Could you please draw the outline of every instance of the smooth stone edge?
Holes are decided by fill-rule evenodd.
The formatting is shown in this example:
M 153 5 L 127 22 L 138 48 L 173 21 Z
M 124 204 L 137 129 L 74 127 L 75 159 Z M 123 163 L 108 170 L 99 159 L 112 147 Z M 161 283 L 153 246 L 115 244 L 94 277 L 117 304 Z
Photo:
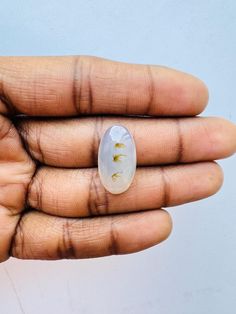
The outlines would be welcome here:
M 107 128 L 103 134 L 99 143 L 98 154 L 98 161 L 99 159 L 100 149 L 102 141 L 105 135 L 108 131 L 110 129 L 113 127 L 118 126 L 124 128 L 129 134 L 134 148 L 135 160 L 135 167 L 132 178 L 131 177 L 129 185 L 125 189 L 118 192 L 112 192 L 103 181 L 102 178 L 103 177 L 100 171 L 99 162 L 98 163 L 98 171 L 100 180 L 102 185 L 105 189 L 108 192 L 114 195 L 118 195 L 123 193 L 127 191 L 130 187 L 134 179 L 136 173 L 137 163 L 137 155 L 136 144 L 134 138 L 132 134 L 127 127 L 124 126 L 120 124 L 115 124 Z

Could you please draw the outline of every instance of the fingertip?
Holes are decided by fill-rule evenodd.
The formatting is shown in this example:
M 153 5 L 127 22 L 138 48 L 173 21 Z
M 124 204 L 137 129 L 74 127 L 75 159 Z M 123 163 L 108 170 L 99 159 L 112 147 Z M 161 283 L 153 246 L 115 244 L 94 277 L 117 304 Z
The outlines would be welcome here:
M 171 216 L 168 211 L 167 211 L 163 209 L 159 209 L 158 212 L 160 225 L 158 229 L 158 243 L 163 241 L 167 239 L 171 233 L 172 232 L 173 224 Z
M 149 243 L 148 247 L 158 244 L 162 242 L 168 238 L 172 230 L 172 225 L 173 227 L 172 220 L 170 214 L 166 210 L 162 209 L 155 209 L 157 210 L 148 211 L 143 214 L 146 214 L 147 225 L 149 236 Z
M 236 125 L 230 121 L 223 118 L 221 118 L 222 122 L 224 125 L 224 135 L 225 153 L 225 157 L 227 157 L 235 153 L 236 151 Z
M 118 235 L 119 243 L 119 254 L 123 254 L 132 253 L 138 252 L 156 245 L 168 238 L 169 234 L 171 233 L 172 227 L 172 221 L 170 215 L 166 211 L 161 209 L 156 209 L 158 210 L 142 211 L 143 212 L 129 214 L 129 223 L 122 224 L 116 225 L 116 230 Z
M 207 85 L 200 79 L 194 75 L 183 72 L 176 70 L 170 70 L 172 79 L 169 90 L 175 91 L 173 93 L 175 100 L 176 107 L 170 109 L 172 110 L 176 110 L 175 113 L 177 115 L 194 116 L 198 115 L 203 112 L 206 107 L 208 103 L 209 97 L 209 91 Z
M 219 191 L 223 184 L 224 178 L 224 174 L 222 169 L 220 165 L 216 162 L 210 162 L 208 168 L 209 169 L 208 174 L 209 189 L 208 188 L 209 196 L 216 194 Z
M 211 139 L 212 142 L 214 147 L 213 147 L 215 151 L 218 151 L 218 155 L 217 159 L 225 158 L 230 156 L 234 154 L 236 151 L 236 125 L 233 123 L 223 118 L 211 118 L 212 122 L 214 125 L 214 132 L 212 132 Z
M 188 84 L 185 84 L 186 94 L 186 102 L 189 106 L 188 110 L 193 116 L 201 114 L 205 109 L 208 103 L 209 97 L 209 91 L 207 86 L 202 80 L 195 76 L 185 73 L 186 76 Z
M 207 106 L 209 101 L 209 90 L 206 84 L 206 83 L 199 79 L 196 79 L 197 83 L 196 92 L 198 96 L 197 95 L 199 106 L 198 104 L 198 109 L 197 114 L 199 114 L 203 112 Z

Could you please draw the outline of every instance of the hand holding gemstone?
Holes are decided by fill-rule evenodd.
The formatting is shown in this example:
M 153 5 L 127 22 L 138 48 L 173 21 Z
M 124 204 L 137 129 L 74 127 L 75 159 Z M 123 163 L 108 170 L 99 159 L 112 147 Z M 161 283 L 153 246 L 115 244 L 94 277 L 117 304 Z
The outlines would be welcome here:
M 236 151 L 236 128 L 234 124 L 221 118 L 195 117 L 207 106 L 208 92 L 204 83 L 195 77 L 166 67 L 129 64 L 91 57 L 79 56 L 64 57 L 0 57 L 0 239 L 0 262 L 11 256 L 24 259 L 43 259 L 84 258 L 136 252 L 157 244 L 167 238 L 171 231 L 172 223 L 169 213 L 163 209 L 207 197 L 217 192 L 221 185 L 223 178 L 221 169 L 214 160 L 231 156 Z

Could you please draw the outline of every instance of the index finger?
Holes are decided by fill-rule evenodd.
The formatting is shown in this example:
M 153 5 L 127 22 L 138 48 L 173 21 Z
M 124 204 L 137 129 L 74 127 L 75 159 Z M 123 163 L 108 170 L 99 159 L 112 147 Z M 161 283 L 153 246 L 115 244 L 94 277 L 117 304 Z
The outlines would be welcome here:
M 189 116 L 199 114 L 206 106 L 208 99 L 208 92 L 204 82 L 192 76 L 179 71 L 163 67 L 150 65 L 137 65 L 111 61 L 99 58 L 83 56 L 68 56 L 66 57 L 0 57 L 0 113 L 9 114 L 22 114 L 38 116 L 67 116 L 97 114 L 126 114 L 164 116 Z

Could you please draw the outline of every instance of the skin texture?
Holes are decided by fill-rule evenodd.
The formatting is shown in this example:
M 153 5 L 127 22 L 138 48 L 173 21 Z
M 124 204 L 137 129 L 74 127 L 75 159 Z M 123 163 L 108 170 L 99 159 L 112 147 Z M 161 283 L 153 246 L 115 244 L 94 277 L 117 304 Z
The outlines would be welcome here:
M 11 256 L 23 259 L 43 259 L 84 258 L 137 252 L 157 244 L 166 239 L 171 232 L 172 222 L 169 213 L 162 208 L 202 199 L 216 193 L 222 184 L 223 176 L 221 169 L 214 161 L 232 155 L 236 149 L 236 126 L 225 119 L 195 117 L 204 110 L 208 100 L 208 91 L 204 83 L 193 76 L 174 70 L 158 66 L 126 64 L 93 57 L 77 56 L 66 57 L 0 57 L 0 235 L 1 239 L 0 254 L 0 261 L 4 261 Z M 102 187 L 97 171 L 97 152 L 101 137 L 107 128 L 116 123 L 122 124 L 130 129 L 136 143 L 138 168 L 133 182 L 128 191 L 119 195 L 111 195 Z

